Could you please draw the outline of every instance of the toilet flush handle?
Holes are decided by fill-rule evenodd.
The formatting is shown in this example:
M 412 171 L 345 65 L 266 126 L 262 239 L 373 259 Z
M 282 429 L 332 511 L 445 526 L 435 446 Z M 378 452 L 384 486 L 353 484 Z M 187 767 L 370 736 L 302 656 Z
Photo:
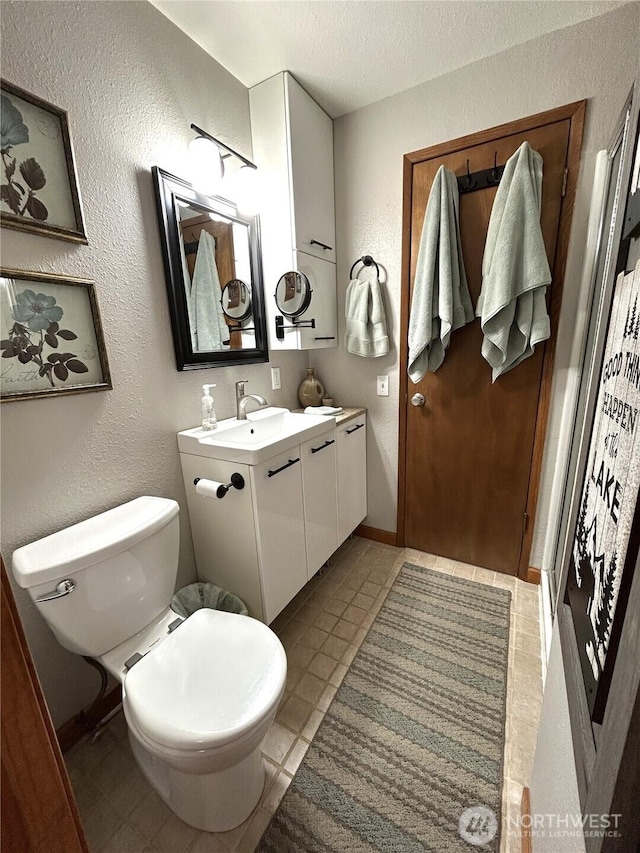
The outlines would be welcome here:
M 49 594 L 35 599 L 36 603 L 44 602 L 62 597 L 72 592 L 75 588 L 75 582 L 69 578 L 58 583 L 55 589 L 55 592 Z

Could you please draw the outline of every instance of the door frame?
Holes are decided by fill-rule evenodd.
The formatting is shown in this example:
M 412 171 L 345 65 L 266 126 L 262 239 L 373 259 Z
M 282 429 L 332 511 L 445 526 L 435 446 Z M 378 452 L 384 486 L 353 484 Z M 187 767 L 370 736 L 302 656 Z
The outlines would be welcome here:
M 2 835 L 7 849 L 26 851 L 46 850 L 50 853 L 89 853 L 89 848 L 67 771 L 26 639 L 4 563 L 0 558 L 2 616 L 1 620 L 2 634 Z
M 553 286 L 548 306 L 551 329 L 550 338 L 545 342 L 540 390 L 526 507 L 528 521 L 524 532 L 517 577 L 528 580 L 529 564 L 544 448 L 547 421 L 551 403 L 551 392 L 556 342 L 573 209 L 575 201 L 587 101 L 582 100 L 426 148 L 405 154 L 403 164 L 403 207 L 401 285 L 398 475 L 396 545 L 405 545 L 405 494 L 407 431 L 408 376 L 406 368 L 408 357 L 408 333 L 411 285 L 410 275 L 411 255 L 411 231 L 413 167 L 427 160 L 441 157 L 513 134 L 528 132 L 542 126 L 564 120 L 570 120 L 566 167 L 567 173 L 558 226 L 558 236 L 552 268 Z

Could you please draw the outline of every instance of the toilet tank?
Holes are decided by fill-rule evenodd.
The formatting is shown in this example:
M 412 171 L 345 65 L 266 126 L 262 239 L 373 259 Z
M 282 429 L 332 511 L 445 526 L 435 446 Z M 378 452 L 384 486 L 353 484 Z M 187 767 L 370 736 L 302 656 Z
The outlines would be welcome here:
M 169 607 L 177 576 L 179 544 L 179 506 L 174 500 L 156 497 L 142 496 L 14 551 L 12 562 L 14 576 L 21 587 L 26 588 L 61 645 L 73 653 L 92 657 L 102 655 L 142 629 Z M 37 600 L 56 592 L 58 583 L 69 579 L 76 585 L 71 593 L 46 601 Z

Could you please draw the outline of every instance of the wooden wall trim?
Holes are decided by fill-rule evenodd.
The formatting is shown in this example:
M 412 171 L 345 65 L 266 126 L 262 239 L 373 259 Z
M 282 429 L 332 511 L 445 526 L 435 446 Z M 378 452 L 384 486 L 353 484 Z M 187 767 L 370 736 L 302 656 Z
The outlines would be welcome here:
M 389 545 L 395 546 L 397 543 L 397 536 L 395 532 L 380 529 L 361 524 L 354 531 L 355 535 L 374 541 Z
M 2 821 L 3 849 L 19 851 L 47 851 L 51 853 L 90 853 L 64 762 L 26 640 L 4 564 L 2 562 L 1 573 L 2 642 L 1 646 L 2 716 L 1 732 L 2 750 Z
M 408 334 L 410 302 L 411 236 L 411 214 L 413 202 L 412 194 L 413 188 L 413 163 L 410 155 L 405 155 L 403 166 L 403 208 L 402 233 L 401 290 L 399 368 L 399 431 L 398 454 L 398 479 L 396 541 L 397 546 L 405 546 L 405 497 L 407 426 L 408 377 L 407 373 L 408 355 Z
M 496 138 L 529 131 L 544 125 L 571 118 L 581 110 L 584 112 L 586 100 L 578 101 L 526 117 L 518 119 L 471 134 L 460 137 L 403 155 L 406 161 L 412 166 L 425 160 L 448 155 L 475 145 L 480 145 L 491 141 Z
M 535 567 L 529 566 L 526 573 L 525 581 L 532 584 L 539 585 L 541 584 L 541 570 Z
M 524 787 L 522 792 L 521 805 L 520 838 L 521 836 L 521 853 L 532 853 L 531 820 L 531 814 L 530 791 L 529 787 Z

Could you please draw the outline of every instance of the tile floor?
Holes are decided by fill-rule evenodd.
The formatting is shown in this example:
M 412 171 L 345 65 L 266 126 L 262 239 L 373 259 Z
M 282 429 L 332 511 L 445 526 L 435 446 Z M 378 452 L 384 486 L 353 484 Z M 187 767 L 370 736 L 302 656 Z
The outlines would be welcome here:
M 356 538 L 346 541 L 331 559 L 331 566 L 312 579 L 272 624 L 287 650 L 288 672 L 286 691 L 276 719 L 263 744 L 267 770 L 265 788 L 259 804 L 245 823 L 227 833 L 211 834 L 192 829 L 177 818 L 144 780 L 130 752 L 122 711 L 113 717 L 95 743 L 85 740 L 68 752 L 65 758 L 92 853 L 211 853 L 215 851 L 252 853 L 287 788 L 334 695 L 404 560 L 410 561 L 447 573 L 510 589 L 513 596 L 510 634 L 503 812 L 502 853 L 520 851 L 519 835 L 505 825 L 508 817 L 519 815 L 522 787 L 527 782 L 531 769 L 542 698 L 538 604 L 538 587 L 483 569 L 415 551 Z

